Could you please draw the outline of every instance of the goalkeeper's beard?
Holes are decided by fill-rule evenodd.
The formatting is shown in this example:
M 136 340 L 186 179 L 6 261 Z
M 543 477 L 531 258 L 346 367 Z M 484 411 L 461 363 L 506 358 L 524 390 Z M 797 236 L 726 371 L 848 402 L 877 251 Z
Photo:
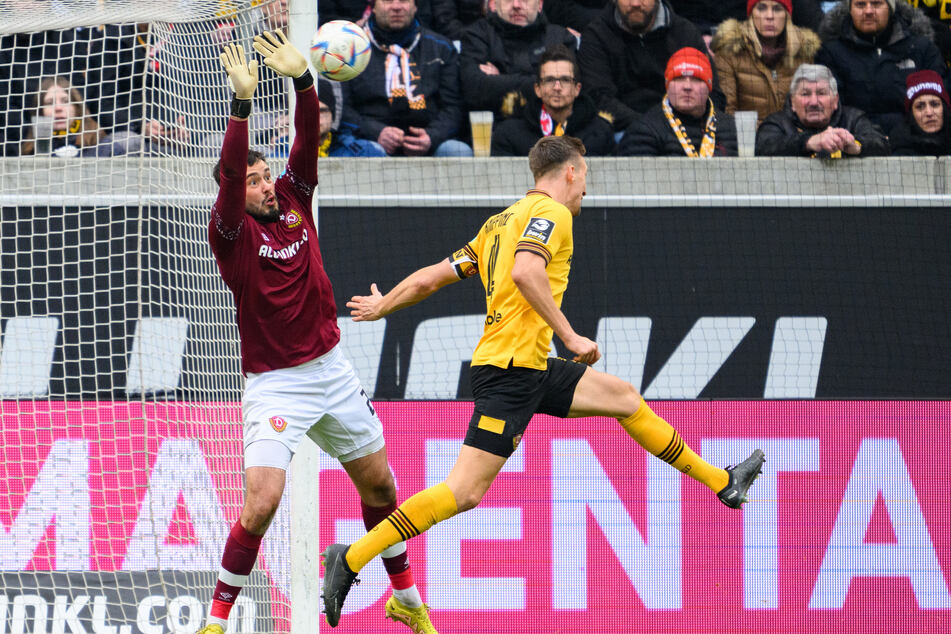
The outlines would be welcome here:
M 260 222 L 267 223 L 275 222 L 280 219 L 280 211 L 276 200 L 273 204 L 260 204 L 254 205 L 248 204 L 246 208 L 246 212 Z

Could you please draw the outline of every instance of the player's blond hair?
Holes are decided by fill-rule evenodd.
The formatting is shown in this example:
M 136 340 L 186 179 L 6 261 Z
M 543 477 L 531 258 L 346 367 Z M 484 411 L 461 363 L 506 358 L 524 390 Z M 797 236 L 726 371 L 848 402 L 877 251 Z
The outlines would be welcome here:
M 577 137 L 567 136 L 546 136 L 538 140 L 529 152 L 529 166 L 536 181 L 569 162 L 575 162 L 585 155 L 586 149 L 582 141 Z

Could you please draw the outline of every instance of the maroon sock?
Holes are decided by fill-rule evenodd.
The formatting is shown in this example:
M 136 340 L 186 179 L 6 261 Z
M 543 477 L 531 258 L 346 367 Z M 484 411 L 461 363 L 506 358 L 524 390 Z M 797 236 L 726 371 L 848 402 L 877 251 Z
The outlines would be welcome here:
M 385 568 L 395 588 L 404 589 L 413 585 L 412 578 L 409 568 L 407 553 L 405 551 L 397 556 L 382 559 Z M 372 507 L 361 501 L 361 510 L 365 526 L 368 531 L 385 519 L 398 508 L 396 503 L 381 507 Z
M 233 527 L 226 542 L 222 559 L 221 568 L 214 592 L 211 610 L 211 616 L 222 619 L 226 621 L 238 595 L 246 582 L 246 578 L 254 567 L 263 536 L 250 534 L 238 521 Z

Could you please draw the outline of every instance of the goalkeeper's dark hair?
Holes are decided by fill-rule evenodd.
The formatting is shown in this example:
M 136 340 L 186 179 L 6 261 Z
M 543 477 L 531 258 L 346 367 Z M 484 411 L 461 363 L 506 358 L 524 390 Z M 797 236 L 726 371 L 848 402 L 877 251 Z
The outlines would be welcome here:
M 540 57 L 536 66 L 535 83 L 539 85 L 541 78 L 541 68 L 545 63 L 562 61 L 569 62 L 572 66 L 572 76 L 575 82 L 578 83 L 578 70 L 577 59 L 573 51 L 568 47 L 562 44 L 557 44 L 544 50 Z
M 265 154 L 259 151 L 252 149 L 248 151 L 247 164 L 249 167 L 254 165 L 259 161 L 267 161 L 267 158 Z M 214 167 L 213 176 L 216 184 L 220 185 L 221 163 L 220 158 Z
M 582 159 L 586 152 L 583 142 L 577 137 L 567 136 L 546 136 L 538 140 L 529 152 L 529 165 L 535 180 L 539 179 L 569 162 L 575 162 Z

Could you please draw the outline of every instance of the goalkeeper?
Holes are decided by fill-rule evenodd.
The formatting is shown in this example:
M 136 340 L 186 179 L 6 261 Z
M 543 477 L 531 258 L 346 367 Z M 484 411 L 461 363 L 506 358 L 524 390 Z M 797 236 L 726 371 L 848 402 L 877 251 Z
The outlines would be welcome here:
M 331 284 L 323 267 L 311 208 L 317 177 L 319 134 L 318 99 L 306 61 L 279 30 L 254 37 L 253 47 L 274 72 L 292 78 L 298 99 L 293 123 L 297 132 L 284 173 L 274 181 L 264 155 L 249 149 L 248 119 L 258 78 L 257 61 L 247 61 L 240 45 L 228 44 L 219 58 L 235 91 L 220 158 L 213 175 L 220 188 L 209 220 L 208 237 L 222 277 L 233 293 L 241 344 L 242 370 L 248 376 L 242 401 L 245 480 L 246 495 L 240 516 L 227 538 L 207 624 L 199 634 L 224 634 L 233 604 L 252 571 L 262 538 L 279 506 L 291 457 L 306 434 L 331 456 L 339 460 L 359 493 L 364 523 L 369 530 L 396 509 L 396 486 L 387 461 L 381 423 L 351 366 L 338 345 L 340 335 Z M 400 544 L 383 552 L 383 562 L 393 586 L 393 594 L 386 603 L 386 616 L 408 624 L 416 632 L 435 633 L 408 565 L 405 545 Z
M 528 155 L 536 186 L 510 208 L 489 218 L 471 241 L 440 262 L 415 271 L 383 296 L 372 284 L 370 296 L 355 296 L 347 304 L 355 321 L 372 321 L 419 302 L 448 284 L 478 274 L 485 288 L 487 311 L 484 332 L 471 358 L 471 381 L 475 404 L 462 448 L 446 480 L 407 499 L 390 517 L 351 545 L 331 544 L 324 553 L 324 599 L 328 622 L 338 621 L 344 600 L 359 571 L 377 555 L 478 504 L 522 438 L 535 412 L 564 417 L 608 416 L 616 418 L 624 430 L 644 449 L 711 489 L 730 508 L 740 508 L 765 459 L 760 449 L 736 467 L 723 469 L 710 465 L 688 447 L 675 429 L 652 411 L 633 385 L 587 366 L 601 358 L 596 342 L 575 332 L 559 306 L 567 286 L 573 251 L 572 226 L 586 191 L 585 147 L 579 139 L 567 135 L 540 138 Z M 572 361 L 548 356 L 554 331 L 574 357 Z

